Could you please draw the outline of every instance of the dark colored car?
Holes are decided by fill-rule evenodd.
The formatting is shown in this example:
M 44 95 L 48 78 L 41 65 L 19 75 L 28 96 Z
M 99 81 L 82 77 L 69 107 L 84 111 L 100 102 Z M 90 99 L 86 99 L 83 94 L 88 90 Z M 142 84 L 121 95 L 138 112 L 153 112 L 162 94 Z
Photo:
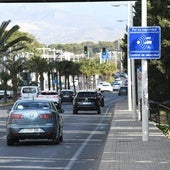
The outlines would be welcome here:
M 61 102 L 72 102 L 75 95 L 74 91 L 72 90 L 68 90 L 70 89 L 66 90 L 61 90 L 60 95 L 61 98 Z
M 45 139 L 52 140 L 53 144 L 57 144 L 63 140 L 63 126 L 62 117 L 58 111 L 53 101 L 49 100 L 41 99 L 24 99 L 22 100 L 17 100 L 14 104 L 12 108 L 8 113 L 7 122 L 6 121 L 7 135 L 7 145 L 13 145 L 20 140 L 29 139 Z
M 128 87 L 127 86 L 124 86 L 120 87 L 120 88 L 118 92 L 118 95 L 127 95 L 128 93 Z
M 90 90 L 83 90 L 85 91 L 81 90 L 83 91 L 79 91 L 75 97 L 73 101 L 73 114 L 77 114 L 79 110 L 80 111 L 85 111 L 96 110 L 97 112 L 97 114 L 101 114 L 101 107 L 105 106 L 104 105 L 104 96 L 100 93 L 99 93 L 95 90 L 96 91 Z

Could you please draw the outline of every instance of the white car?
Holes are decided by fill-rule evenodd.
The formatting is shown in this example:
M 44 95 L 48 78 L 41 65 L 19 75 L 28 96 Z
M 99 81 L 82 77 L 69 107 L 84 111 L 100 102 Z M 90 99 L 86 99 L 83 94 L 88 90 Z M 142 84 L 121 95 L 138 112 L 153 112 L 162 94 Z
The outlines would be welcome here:
M 38 86 L 22 86 L 21 89 L 20 94 L 21 96 L 20 97 L 21 99 L 36 98 L 38 95 L 40 90 Z
M 113 90 L 114 91 L 118 91 L 120 89 L 121 85 L 122 84 L 118 82 L 114 82 L 112 86 Z
M 104 82 L 101 86 L 100 91 L 103 91 L 101 92 L 106 91 L 113 91 L 113 88 L 110 83 L 106 82 Z
M 61 98 L 58 94 L 57 91 L 53 90 L 43 90 L 45 91 L 41 91 L 38 96 L 38 98 L 43 99 L 49 99 L 54 101 L 56 105 L 58 110 L 61 111 Z
M 100 82 L 97 86 L 97 90 L 100 90 L 104 82 Z

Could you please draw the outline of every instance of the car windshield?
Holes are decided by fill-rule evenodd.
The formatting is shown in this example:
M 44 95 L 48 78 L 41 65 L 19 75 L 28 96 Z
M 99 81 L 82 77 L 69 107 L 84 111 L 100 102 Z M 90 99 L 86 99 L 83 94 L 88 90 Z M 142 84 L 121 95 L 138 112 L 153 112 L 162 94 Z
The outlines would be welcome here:
M 80 97 L 96 97 L 97 95 L 97 93 L 93 92 L 79 92 L 78 95 Z
M 28 101 L 30 102 L 26 102 L 22 101 L 24 102 L 19 102 L 15 105 L 14 110 L 23 110 L 27 109 L 25 110 L 36 109 L 49 109 L 50 108 L 50 104 L 47 102 L 32 102 Z

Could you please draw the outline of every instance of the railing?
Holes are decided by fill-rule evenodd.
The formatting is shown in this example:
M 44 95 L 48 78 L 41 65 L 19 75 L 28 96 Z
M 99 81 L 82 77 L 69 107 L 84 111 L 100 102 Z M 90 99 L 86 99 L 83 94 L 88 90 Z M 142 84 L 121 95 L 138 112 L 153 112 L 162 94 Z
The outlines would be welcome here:
M 170 107 L 167 106 L 161 102 L 157 102 L 151 101 L 149 103 L 149 109 L 150 113 L 149 120 L 159 124 L 159 125 L 161 124 L 165 124 L 169 126 L 170 126 Z

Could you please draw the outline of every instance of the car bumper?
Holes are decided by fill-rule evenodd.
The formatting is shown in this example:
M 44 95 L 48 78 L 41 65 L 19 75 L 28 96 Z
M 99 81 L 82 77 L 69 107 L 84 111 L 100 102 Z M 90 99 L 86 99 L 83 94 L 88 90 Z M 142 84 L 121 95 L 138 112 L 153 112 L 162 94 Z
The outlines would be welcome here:
M 57 132 L 55 127 L 52 125 L 47 125 L 45 126 L 31 126 L 33 127 L 27 126 L 22 127 L 16 126 L 17 127 L 13 126 L 9 126 L 7 129 L 7 137 L 10 138 L 27 139 L 47 139 L 47 138 L 49 139 L 55 137 L 56 133 Z

